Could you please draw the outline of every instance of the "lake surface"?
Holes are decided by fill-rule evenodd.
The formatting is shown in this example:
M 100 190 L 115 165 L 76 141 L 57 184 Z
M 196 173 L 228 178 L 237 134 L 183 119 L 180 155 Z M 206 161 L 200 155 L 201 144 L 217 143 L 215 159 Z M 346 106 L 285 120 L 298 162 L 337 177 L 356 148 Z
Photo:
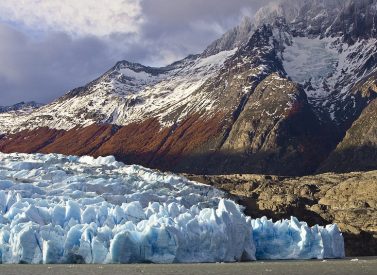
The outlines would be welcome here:
M 272 275 L 276 274 L 293 275 L 320 275 L 324 274 L 335 275 L 377 275 L 377 258 L 361 258 L 357 259 L 334 260 L 320 261 L 281 261 L 265 262 L 261 261 L 248 263 L 222 264 L 185 264 L 163 265 L 150 265 L 146 264 L 138 265 L 0 265 L 0 275 L 37 275 L 41 274 L 56 275 L 68 275 L 75 274 L 86 275 L 84 274 L 97 275 L 108 274 L 112 275 L 125 274 L 129 275 L 138 274 L 170 274 L 174 275 L 185 274 L 191 275 L 210 274 L 218 275 L 225 274 L 237 275 L 244 274 L 261 274 Z

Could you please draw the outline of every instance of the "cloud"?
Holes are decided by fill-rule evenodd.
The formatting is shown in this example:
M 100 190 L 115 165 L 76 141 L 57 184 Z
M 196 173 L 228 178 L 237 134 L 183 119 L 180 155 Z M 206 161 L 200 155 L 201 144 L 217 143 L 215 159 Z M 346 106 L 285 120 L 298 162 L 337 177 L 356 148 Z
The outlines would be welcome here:
M 99 76 L 120 60 L 127 60 L 153 66 L 167 65 L 188 55 L 201 52 L 224 32 L 236 25 L 244 15 L 253 15 L 258 8 L 270 1 L 247 0 L 119 0 L 0 0 L 0 106 L 12 104 L 21 101 L 34 100 L 46 103 L 62 95 L 70 89 L 83 85 Z
M 60 31 L 75 35 L 86 35 L 105 36 L 114 33 L 137 33 L 139 30 L 144 20 L 142 15 L 141 0 L 121 0 L 101 1 L 89 0 L 85 1 L 81 0 L 22 0 L 18 1 L 10 0 L 0 0 L 0 17 L 3 21 L 14 22 L 21 24 L 28 29 L 44 31 L 49 30 Z
M 3 24 L 0 24 L 0 36 L 2 43 L 0 43 L 0 58 L 1 62 L 0 71 L 0 105 L 5 105 L 28 100 L 35 100 L 39 102 L 48 102 L 62 95 L 68 90 L 84 84 L 94 79 L 115 63 L 116 59 L 111 50 L 105 42 L 95 37 L 86 37 L 75 39 L 64 33 L 59 32 L 47 34 L 42 40 L 34 41 L 22 32 Z
M 147 41 L 153 41 L 153 48 L 162 49 L 155 52 L 148 61 L 155 65 L 166 64 L 171 61 L 173 56 L 181 58 L 189 54 L 200 53 L 212 42 L 221 36 L 224 32 L 237 25 L 244 16 L 252 16 L 262 6 L 271 0 L 234 0 L 230 1 L 218 0 L 181 0 L 177 1 L 169 0 L 143 0 L 141 4 L 146 21 L 142 29 L 143 44 Z

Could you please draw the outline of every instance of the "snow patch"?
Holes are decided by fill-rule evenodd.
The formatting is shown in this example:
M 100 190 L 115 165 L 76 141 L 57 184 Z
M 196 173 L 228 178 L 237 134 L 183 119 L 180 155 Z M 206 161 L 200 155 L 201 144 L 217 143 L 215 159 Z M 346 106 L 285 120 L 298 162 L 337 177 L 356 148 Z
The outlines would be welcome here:
M 146 81 L 154 77 L 153 76 L 153 75 L 147 73 L 143 71 L 135 71 L 128 68 L 121 68 L 123 69 L 119 69 L 119 73 L 120 73 L 124 76 L 135 79 L 139 80 L 143 80 Z

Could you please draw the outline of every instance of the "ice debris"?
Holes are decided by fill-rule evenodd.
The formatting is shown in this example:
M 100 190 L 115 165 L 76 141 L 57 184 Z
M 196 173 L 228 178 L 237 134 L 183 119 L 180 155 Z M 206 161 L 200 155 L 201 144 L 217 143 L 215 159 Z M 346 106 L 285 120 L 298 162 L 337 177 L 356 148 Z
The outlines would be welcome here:
M 344 257 L 343 237 L 335 224 L 325 227 L 315 226 L 311 228 L 293 218 L 289 221 L 280 221 L 275 223 L 265 218 L 254 220 L 244 215 L 241 207 L 227 198 L 223 192 L 212 187 L 189 181 L 185 178 L 144 168 L 140 166 L 127 166 L 111 157 L 100 158 L 34 154 L 0 154 L 0 263 L 137 263 L 142 262 L 161 263 L 228 262 L 261 259 L 284 259 L 339 258 Z

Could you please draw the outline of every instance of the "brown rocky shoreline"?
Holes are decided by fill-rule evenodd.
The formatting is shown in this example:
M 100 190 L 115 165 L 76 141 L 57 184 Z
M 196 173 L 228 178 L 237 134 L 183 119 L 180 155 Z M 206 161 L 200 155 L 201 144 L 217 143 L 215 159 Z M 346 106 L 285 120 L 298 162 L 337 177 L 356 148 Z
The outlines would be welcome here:
M 337 223 L 342 231 L 345 239 L 346 255 L 350 257 L 355 256 L 377 256 L 377 171 L 359 172 L 344 174 L 329 173 L 325 174 L 301 177 L 284 177 L 241 174 L 237 175 L 204 176 L 196 175 L 185 175 L 188 179 L 214 186 L 227 192 L 245 207 L 245 213 L 254 218 L 266 216 L 275 220 L 295 216 L 311 225 L 317 224 L 324 225 L 332 223 Z

